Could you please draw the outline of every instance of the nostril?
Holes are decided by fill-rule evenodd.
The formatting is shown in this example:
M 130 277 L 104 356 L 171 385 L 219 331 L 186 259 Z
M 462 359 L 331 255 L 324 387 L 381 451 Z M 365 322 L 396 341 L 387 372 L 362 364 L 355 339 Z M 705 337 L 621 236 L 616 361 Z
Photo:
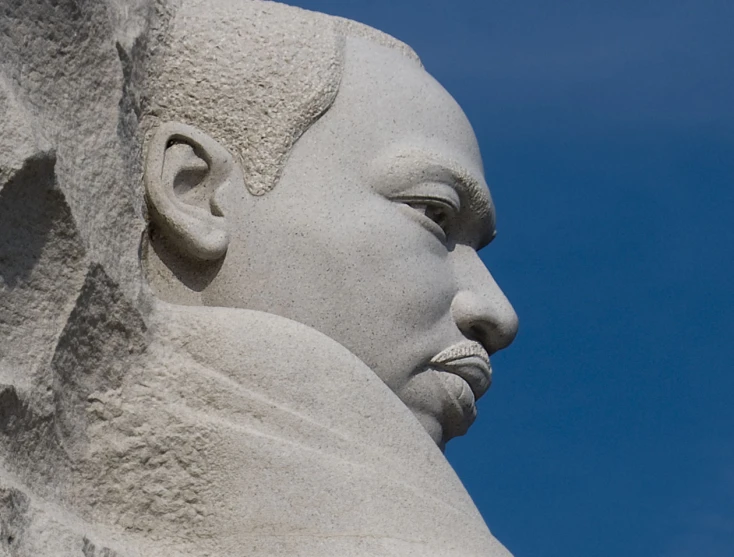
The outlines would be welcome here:
M 516 319 L 509 323 L 504 323 L 500 325 L 482 321 L 476 322 L 462 329 L 463 334 L 469 339 L 480 343 L 490 355 L 495 353 L 505 348 L 513 342 L 517 332 L 517 321 Z
M 486 325 L 482 321 L 477 321 L 459 328 L 461 329 L 463 335 L 469 340 L 477 342 L 483 346 L 490 355 L 497 349 L 492 346 L 492 336 Z
M 480 343 L 486 346 L 486 335 L 484 331 L 482 326 L 478 324 L 473 324 L 464 332 L 465 336 L 469 339 Z

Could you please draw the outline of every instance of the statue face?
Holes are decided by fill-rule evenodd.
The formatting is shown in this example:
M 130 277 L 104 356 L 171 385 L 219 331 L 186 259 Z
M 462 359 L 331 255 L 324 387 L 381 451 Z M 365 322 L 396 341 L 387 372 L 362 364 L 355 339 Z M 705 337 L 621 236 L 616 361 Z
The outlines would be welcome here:
M 475 401 L 489 386 L 491 374 L 487 356 L 511 343 L 517 328 L 517 316 L 476 253 L 494 234 L 494 210 L 484 178 L 480 154 L 472 128 L 456 102 L 432 77 L 399 52 L 358 39 L 348 39 L 344 74 L 335 105 L 296 142 L 276 188 L 261 197 L 252 196 L 242 188 L 233 188 L 221 206 L 228 223 L 229 247 L 221 270 L 203 295 L 204 304 L 262 310 L 302 322 L 335 339 L 361 358 L 409 407 L 440 447 L 450 438 L 464 433 L 475 417 Z

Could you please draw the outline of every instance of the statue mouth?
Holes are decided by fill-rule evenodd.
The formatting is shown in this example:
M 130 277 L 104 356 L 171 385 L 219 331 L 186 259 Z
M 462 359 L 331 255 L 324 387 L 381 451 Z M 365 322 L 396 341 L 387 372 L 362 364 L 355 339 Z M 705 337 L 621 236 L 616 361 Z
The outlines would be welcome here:
M 456 344 L 446 349 L 431 359 L 430 364 L 434 369 L 456 375 L 468 384 L 474 399 L 472 403 L 483 395 L 491 385 L 492 373 L 488 352 L 477 341 L 465 341 Z

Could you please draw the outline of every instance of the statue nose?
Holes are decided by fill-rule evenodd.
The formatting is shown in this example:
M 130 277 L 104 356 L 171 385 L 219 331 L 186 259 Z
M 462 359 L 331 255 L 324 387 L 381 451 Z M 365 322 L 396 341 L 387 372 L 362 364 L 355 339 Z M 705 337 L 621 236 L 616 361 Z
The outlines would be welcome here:
M 456 294 L 451 305 L 451 312 L 456 325 L 466 337 L 481 343 L 490 355 L 510 345 L 518 332 L 518 317 L 508 300 L 484 265 L 475 254 L 481 269 L 476 269 L 474 278 L 468 277 L 463 286 Z

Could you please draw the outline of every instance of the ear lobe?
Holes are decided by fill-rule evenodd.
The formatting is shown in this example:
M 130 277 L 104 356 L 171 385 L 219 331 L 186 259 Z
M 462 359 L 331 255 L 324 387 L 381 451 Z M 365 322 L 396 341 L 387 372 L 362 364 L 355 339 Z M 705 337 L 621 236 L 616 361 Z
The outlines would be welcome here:
M 236 168 L 230 153 L 212 138 L 195 128 L 181 123 L 170 122 L 162 125 L 155 131 L 149 143 L 144 170 L 145 195 L 151 220 L 165 237 L 177 247 L 183 254 L 200 261 L 211 261 L 219 259 L 226 253 L 229 241 L 225 219 L 216 197 L 231 181 Z

